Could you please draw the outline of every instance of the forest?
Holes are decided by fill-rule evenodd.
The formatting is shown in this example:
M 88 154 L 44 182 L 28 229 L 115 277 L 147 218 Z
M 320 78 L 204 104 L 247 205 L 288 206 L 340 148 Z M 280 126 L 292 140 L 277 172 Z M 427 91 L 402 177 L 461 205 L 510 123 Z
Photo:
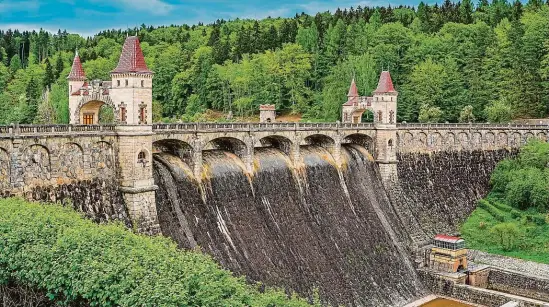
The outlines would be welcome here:
M 260 20 L 238 19 L 229 21 L 218 20 L 211 24 L 156 26 L 143 25 L 133 29 L 106 30 L 87 38 L 61 30 L 57 32 L 8 30 L 0 31 L 0 124 L 21 123 L 68 123 L 68 91 L 67 78 L 76 49 L 80 54 L 88 79 L 110 80 L 109 73 L 116 66 L 123 42 L 128 35 L 138 35 L 149 68 L 155 72 L 153 91 L 153 112 L 155 121 L 193 121 L 224 120 L 227 114 L 235 114 L 233 120 L 253 118 L 260 104 L 275 104 L 280 114 L 294 114 L 303 121 L 335 121 L 339 119 L 351 79 L 355 78 L 361 95 L 370 95 L 382 70 L 389 70 L 399 94 L 398 121 L 414 122 L 505 122 L 513 119 L 546 117 L 549 109 L 549 1 L 535 0 L 508 2 L 504 0 L 480 0 L 479 4 L 466 0 L 455 3 L 447 0 L 440 4 L 428 5 L 422 2 L 416 7 L 354 7 L 318 13 L 314 16 L 302 13 L 290 18 L 271 17 Z M 108 122 L 108 111 L 104 112 L 103 121 Z

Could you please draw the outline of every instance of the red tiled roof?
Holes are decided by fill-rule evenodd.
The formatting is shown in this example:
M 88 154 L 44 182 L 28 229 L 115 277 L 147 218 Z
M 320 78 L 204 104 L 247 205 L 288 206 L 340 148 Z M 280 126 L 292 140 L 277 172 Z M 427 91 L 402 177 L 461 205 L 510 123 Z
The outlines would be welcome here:
M 130 36 L 132 37 L 127 37 L 122 49 L 122 51 L 117 67 L 110 73 L 153 73 L 147 67 L 139 41 L 138 37 L 134 36 Z
M 373 92 L 376 93 L 383 93 L 396 92 L 394 88 L 392 80 L 389 71 L 383 71 L 381 74 L 378 84 L 377 89 Z
M 463 239 L 459 237 L 451 236 L 441 234 L 437 234 L 434 239 L 438 241 L 442 241 L 450 243 L 456 243 L 461 240 L 463 240 Z
M 350 97 L 357 97 L 358 95 L 358 90 L 355 81 L 355 79 L 353 78 L 350 86 L 349 91 L 347 96 Z
M 73 62 L 71 71 L 67 79 L 72 80 L 85 80 L 86 78 L 78 52 L 76 52 Z

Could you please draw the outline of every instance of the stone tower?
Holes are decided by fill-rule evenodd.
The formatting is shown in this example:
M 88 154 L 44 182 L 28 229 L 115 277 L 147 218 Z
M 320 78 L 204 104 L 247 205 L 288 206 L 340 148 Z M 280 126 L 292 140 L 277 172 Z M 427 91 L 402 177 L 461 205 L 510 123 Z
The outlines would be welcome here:
M 77 109 L 81 94 L 81 89 L 86 89 L 88 86 L 87 81 L 78 52 L 76 51 L 72 66 L 71 71 L 68 77 L 69 91 L 68 93 L 69 97 L 69 109 L 70 123 L 74 123 L 80 120 L 72 113 Z
M 369 97 L 359 96 L 357 87 L 354 79 L 352 80 L 348 95 L 348 101 L 342 105 L 342 122 L 347 123 L 361 123 L 362 114 L 368 109 L 373 113 L 374 119 L 374 125 L 376 132 L 374 155 L 379 165 L 382 176 L 384 180 L 392 180 L 396 179 L 396 167 L 397 159 L 396 155 L 397 137 L 397 128 L 396 124 L 397 112 L 397 104 L 398 92 L 395 90 L 389 71 L 383 71 L 380 76 L 377 88 L 373 91 L 373 96 Z
M 99 124 L 99 110 L 104 105 L 111 107 L 115 114 L 117 142 L 116 152 L 119 171 L 118 175 L 120 190 L 123 194 L 125 203 L 132 219 L 137 225 L 140 232 L 155 234 L 160 232 L 156 211 L 155 194 L 156 188 L 152 173 L 152 86 L 153 72 L 148 69 L 137 37 L 128 37 L 124 43 L 117 67 L 111 73 L 111 81 L 94 80 L 90 82 L 87 81 L 79 58 L 77 53 L 69 77 L 69 107 L 71 116 L 70 124 Z

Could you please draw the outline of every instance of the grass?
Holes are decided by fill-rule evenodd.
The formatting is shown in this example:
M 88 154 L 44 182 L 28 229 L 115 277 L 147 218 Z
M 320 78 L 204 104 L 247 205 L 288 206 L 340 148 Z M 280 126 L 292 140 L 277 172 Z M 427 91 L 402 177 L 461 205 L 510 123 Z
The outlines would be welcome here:
M 536 262 L 549 264 L 549 217 L 545 214 L 538 213 L 534 210 L 520 211 L 500 202 L 496 201 L 497 197 L 490 196 L 486 198 L 490 201 L 489 210 L 485 210 L 486 206 L 479 206 L 464 223 L 461 228 L 461 233 L 467 244 L 468 248 L 484 251 L 490 253 L 513 257 Z M 502 223 L 511 223 L 516 225 L 520 231 L 516 247 L 510 250 L 506 250 L 500 245 L 495 237 L 490 230 L 495 226 Z

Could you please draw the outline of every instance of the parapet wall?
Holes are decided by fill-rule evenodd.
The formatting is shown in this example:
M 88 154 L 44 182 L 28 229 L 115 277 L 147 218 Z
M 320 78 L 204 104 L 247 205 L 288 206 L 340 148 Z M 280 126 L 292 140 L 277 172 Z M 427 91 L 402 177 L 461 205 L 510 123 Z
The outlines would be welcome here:
M 31 200 L 69 203 L 92 218 L 98 220 L 118 219 L 128 221 L 127 215 L 121 195 L 118 188 L 116 151 L 117 141 L 113 126 L 80 126 L 52 125 L 50 126 L 26 126 L 0 127 L 0 190 L 3 196 L 21 196 Z
M 512 294 L 549 302 L 549 279 L 536 276 L 520 274 L 514 272 L 498 269 L 491 269 L 488 278 L 488 287 L 489 289 Z

